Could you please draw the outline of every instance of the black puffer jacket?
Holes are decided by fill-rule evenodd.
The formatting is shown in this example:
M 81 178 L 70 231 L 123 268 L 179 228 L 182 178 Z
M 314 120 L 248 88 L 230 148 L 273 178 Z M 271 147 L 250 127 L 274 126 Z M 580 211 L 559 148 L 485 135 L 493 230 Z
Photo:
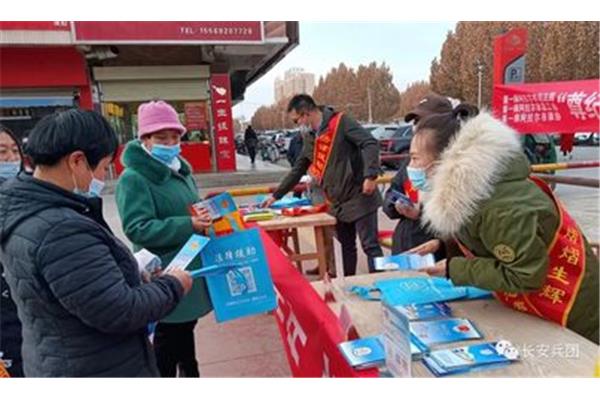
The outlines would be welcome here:
M 109 230 L 101 215 L 101 201 L 94 202 L 32 177 L 21 174 L 17 179 L 5 183 L 0 189 L 0 262 L 4 265 L 6 277 L 23 326 L 23 361 L 26 376 L 158 376 L 154 355 L 146 333 L 147 323 L 161 319 L 173 309 L 183 294 L 182 285 L 174 277 L 161 277 L 148 284 L 141 285 L 136 262 L 130 252 Z
M 7 283 L 4 277 L 4 268 L 0 262 L 0 350 L 1 356 L 7 363 L 7 369 L 11 377 L 23 377 L 21 353 L 22 336 L 21 331 L 21 324 L 18 318 L 16 305 L 13 300 Z M 0 186 L 7 180 L 4 178 L 0 177 Z

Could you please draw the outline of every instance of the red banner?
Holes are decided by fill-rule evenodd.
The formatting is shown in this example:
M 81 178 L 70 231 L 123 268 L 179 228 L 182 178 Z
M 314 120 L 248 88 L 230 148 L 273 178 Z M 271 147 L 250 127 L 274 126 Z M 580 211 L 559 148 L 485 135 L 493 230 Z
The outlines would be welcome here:
M 206 110 L 206 102 L 195 102 L 193 103 L 184 103 L 184 110 L 186 126 L 188 131 L 201 130 L 206 130 L 208 125 Z
M 236 158 L 233 127 L 231 92 L 229 74 L 212 74 L 210 83 L 211 85 L 211 96 L 214 130 L 214 137 L 216 150 L 217 166 L 218 171 L 236 171 Z
M 269 263 L 278 298 L 278 308 L 275 314 L 286 352 L 291 371 L 294 377 L 378 377 L 378 369 L 372 369 L 357 371 L 350 367 L 336 345 L 346 340 L 339 319 L 321 298 L 306 279 L 297 271 L 279 247 L 267 233 L 261 231 L 263 242 Z
M 0 21 L 0 30 L 14 30 L 37 31 L 68 31 L 72 28 L 69 21 Z
M 74 42 L 79 43 L 179 43 L 261 43 L 263 39 L 263 27 L 261 21 L 74 21 Z
M 512 85 L 494 85 L 492 104 L 494 115 L 509 125 L 520 133 L 551 133 L 574 132 L 598 132 L 600 123 L 600 80 L 586 80 Z

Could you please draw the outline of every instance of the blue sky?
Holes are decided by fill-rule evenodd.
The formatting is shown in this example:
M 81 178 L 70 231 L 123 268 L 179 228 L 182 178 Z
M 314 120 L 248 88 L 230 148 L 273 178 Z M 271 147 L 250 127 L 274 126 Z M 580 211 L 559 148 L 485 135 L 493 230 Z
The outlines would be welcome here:
M 295 67 L 301 67 L 310 72 L 315 73 L 317 82 L 320 75 L 324 75 L 332 68 L 343 62 L 348 66 L 356 68 L 359 64 L 367 64 L 373 61 L 378 63 L 385 62 L 390 66 L 396 86 L 402 91 L 408 83 L 418 80 L 428 79 L 430 64 L 433 58 L 438 56 L 448 31 L 453 29 L 457 22 L 371 22 L 367 23 L 327 22 L 300 22 L 300 44 L 270 71 L 247 89 L 244 101 L 234 107 L 234 116 L 249 119 L 257 108 L 263 105 L 271 105 L 274 101 L 274 81 L 277 76 L 282 76 L 285 70 Z

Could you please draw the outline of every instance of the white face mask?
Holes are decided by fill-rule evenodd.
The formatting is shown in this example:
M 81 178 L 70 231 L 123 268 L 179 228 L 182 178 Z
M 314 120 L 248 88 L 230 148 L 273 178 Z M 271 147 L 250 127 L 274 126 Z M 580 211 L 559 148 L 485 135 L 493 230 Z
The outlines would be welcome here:
M 303 124 L 299 126 L 300 133 L 305 134 L 309 133 L 311 130 L 311 129 L 310 125 L 306 124 Z

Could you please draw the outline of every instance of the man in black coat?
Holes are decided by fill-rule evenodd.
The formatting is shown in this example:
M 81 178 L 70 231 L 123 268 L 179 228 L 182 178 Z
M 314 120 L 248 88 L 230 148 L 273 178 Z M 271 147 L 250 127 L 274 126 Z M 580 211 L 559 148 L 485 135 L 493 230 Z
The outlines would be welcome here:
M 288 113 L 293 122 L 309 134 L 304 138 L 302 152 L 289 173 L 282 181 L 277 189 L 264 205 L 268 206 L 291 190 L 307 172 L 323 191 L 330 204 L 330 213 L 337 219 L 336 236 L 341 245 L 344 269 L 344 274 L 348 276 L 356 274 L 357 260 L 356 236 L 360 239 L 363 250 L 367 256 L 369 271 L 374 272 L 373 258 L 382 256 L 383 252 L 378 242 L 378 231 L 377 210 L 382 204 L 382 198 L 377 187 L 376 180 L 381 171 L 379 161 L 379 145 L 376 139 L 350 116 L 339 112 L 329 107 L 318 107 L 311 96 L 303 94 L 293 97 L 288 106 Z
M 168 314 L 191 287 L 191 277 L 184 271 L 164 275 L 142 285 L 136 261 L 126 246 L 113 235 L 102 216 L 102 204 L 99 194 L 105 174 L 118 145 L 116 135 L 106 120 L 94 112 L 73 109 L 47 116 L 36 125 L 29 138 L 27 152 L 35 164 L 34 176 L 22 174 L 0 186 L 0 261 L 5 269 L 5 276 L 22 323 L 23 341 L 22 351 L 24 372 L 27 377 L 76 376 L 90 377 L 159 376 L 147 329 L 149 323 L 159 320 Z
M 252 165 L 256 164 L 255 163 L 256 152 L 258 143 L 258 138 L 256 133 L 252 127 L 249 124 L 245 131 L 244 138 L 244 142 L 248 152 Z

